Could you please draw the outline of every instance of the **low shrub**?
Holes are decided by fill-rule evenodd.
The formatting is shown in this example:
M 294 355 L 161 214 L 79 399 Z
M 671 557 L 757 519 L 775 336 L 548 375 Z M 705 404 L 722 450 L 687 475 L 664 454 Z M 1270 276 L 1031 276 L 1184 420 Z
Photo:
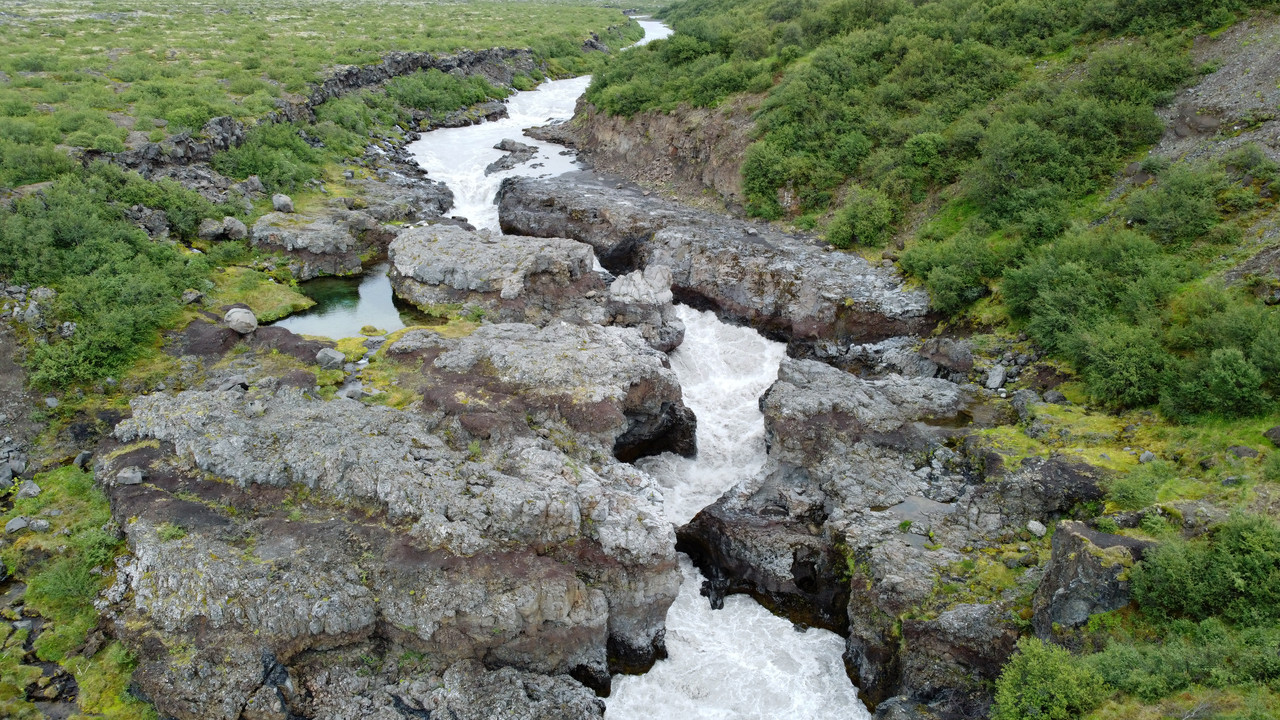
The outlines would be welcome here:
M 1131 572 L 1133 595 L 1144 611 L 1158 617 L 1183 618 L 1199 621 L 1217 617 L 1242 625 L 1265 625 L 1280 621 L 1280 525 L 1264 515 L 1235 515 L 1214 529 L 1207 537 L 1190 540 L 1174 539 L 1152 550 Z
M 1005 666 L 996 684 L 995 703 L 991 716 L 993 720 L 1072 720 L 1097 707 L 1111 692 L 1098 672 L 1088 665 L 1082 663 L 1067 650 L 1029 636 L 1018 641 L 1018 651 Z

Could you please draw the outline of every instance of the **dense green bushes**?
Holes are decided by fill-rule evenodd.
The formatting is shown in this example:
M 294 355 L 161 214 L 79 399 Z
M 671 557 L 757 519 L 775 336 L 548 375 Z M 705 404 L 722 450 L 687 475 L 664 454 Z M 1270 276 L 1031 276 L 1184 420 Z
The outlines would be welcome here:
M 271 192 L 296 189 L 308 180 L 318 177 L 326 155 L 303 138 L 303 126 L 291 124 L 275 124 L 265 123 L 252 128 L 241 145 L 216 155 L 211 163 L 216 170 L 237 179 L 243 179 L 256 174 Z
M 1110 692 L 1103 684 L 1101 676 L 1093 668 L 1079 662 L 1066 650 L 1033 638 L 1023 638 L 1018 643 L 1018 651 L 1005 667 L 996 686 L 995 705 L 991 716 L 993 720 L 1072 720 L 1100 705 Z
M 433 69 L 395 78 L 386 83 L 386 94 L 392 100 L 406 107 L 441 114 L 494 99 L 503 99 L 510 93 L 506 90 L 492 85 L 479 75 L 461 78 Z
M 1184 540 L 1175 535 L 1153 550 L 1130 571 L 1134 596 L 1140 610 L 1136 616 L 1100 615 L 1090 624 L 1090 643 L 1102 650 L 1080 656 L 1031 638 L 1019 641 L 1019 653 L 1010 660 L 996 684 L 995 720 L 1078 717 L 1118 691 L 1151 703 L 1189 689 L 1266 686 L 1274 688 L 1280 674 L 1280 525 L 1264 515 L 1235 515 L 1201 539 Z
M 1272 625 L 1280 619 L 1280 526 L 1265 516 L 1243 515 L 1234 517 L 1216 528 L 1208 538 L 1188 541 L 1177 539 L 1163 544 L 1152 552 L 1132 573 L 1133 592 L 1144 611 L 1162 616 L 1198 620 L 1217 617 L 1242 625 Z
M 17 200 L 0 214 L 0 277 L 17 284 L 51 287 L 59 292 L 47 323 L 70 321 L 78 325 L 73 337 L 37 346 L 31 356 L 33 382 L 46 388 L 87 381 L 117 373 L 151 346 L 156 333 L 178 313 L 180 295 L 185 289 L 197 286 L 209 275 L 207 259 L 183 255 L 178 246 L 156 243 L 122 217 L 122 208 L 141 203 L 169 212 L 180 232 L 190 232 L 203 217 L 222 217 L 226 211 L 169 182 L 154 184 L 113 167 L 100 165 L 89 171 L 65 174 L 44 191 Z

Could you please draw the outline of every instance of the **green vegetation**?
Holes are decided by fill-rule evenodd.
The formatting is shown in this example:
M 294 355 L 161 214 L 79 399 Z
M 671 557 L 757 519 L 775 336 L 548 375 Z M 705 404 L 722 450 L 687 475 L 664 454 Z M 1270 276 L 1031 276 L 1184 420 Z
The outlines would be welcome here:
M 56 320 L 77 323 L 73 337 L 37 346 L 32 354 L 33 380 L 37 385 L 54 386 L 90 381 L 117 372 L 142 355 L 156 339 L 158 330 L 177 319 L 183 290 L 201 285 L 216 258 L 189 255 L 179 246 L 154 242 L 124 217 L 123 209 L 138 203 L 170 212 L 177 227 L 193 229 L 202 217 L 220 217 L 229 213 L 171 182 L 150 183 L 110 166 L 98 164 L 88 170 L 64 174 L 41 192 L 18 199 L 0 212 L 0 277 L 11 283 L 50 287 L 59 293 L 52 305 Z
M 593 31 L 616 47 L 639 38 L 640 27 L 615 11 L 584 2 L 541 0 L 518 5 L 485 1 L 437 4 L 309 1 L 270 6 L 234 0 L 213 9 L 198 3 L 175 3 L 156 16 L 150 5 L 132 0 L 106 0 L 88 16 L 80 3 L 54 1 L 14 9 L 0 32 L 0 72 L 0 185 L 49 184 L 23 192 L 0 212 L 0 280 L 10 284 L 50 287 L 59 293 L 44 321 L 47 328 L 75 322 L 75 335 L 35 345 L 28 355 L 34 384 L 48 388 L 88 383 L 117 374 L 152 352 L 161 331 L 190 318 L 179 302 L 185 289 L 208 291 L 217 303 L 244 302 L 266 322 L 309 306 L 283 271 L 262 272 L 259 254 L 240 243 L 209 244 L 194 238 L 201 219 L 236 216 L 250 222 L 261 210 L 216 205 L 168 180 L 150 182 L 105 163 L 83 168 L 55 143 L 115 152 L 185 131 L 198 132 L 210 118 L 223 115 L 252 120 L 275 110 L 279 101 L 295 102 L 334 65 L 376 62 L 389 50 L 448 52 L 502 46 L 532 48 L 541 68 L 516 84 L 530 88 L 545 76 L 590 70 L 603 55 L 583 52 L 582 41 Z M 238 180 L 257 174 L 269 191 L 300 192 L 309 181 L 325 180 L 334 195 L 347 195 L 340 178 L 343 162 L 362 155 L 372 136 L 400 137 L 414 125 L 414 112 L 445 113 L 511 92 L 479 77 L 457 77 L 434 70 L 401 77 L 318 106 L 315 123 L 262 123 L 250 128 L 244 143 L 213 158 L 214 169 Z M 165 212 L 177 244 L 155 242 L 131 223 L 124 212 L 137 205 Z M 203 256 L 183 249 L 197 243 Z
M 1280 169 L 1257 146 L 1244 145 L 1215 163 L 1175 163 L 1153 156 L 1141 164 L 1152 180 L 1115 202 L 1099 196 L 1124 161 L 1160 138 L 1164 128 L 1153 110 L 1196 76 L 1188 51 L 1192 36 L 1234 21 L 1237 13 L 1273 4 L 1265 0 L 1119 3 L 1054 0 L 935 0 L 915 4 L 891 0 L 812 0 L 788 4 L 763 0 L 684 1 L 663 12 L 677 34 L 618 57 L 595 76 L 587 98 L 609 113 L 628 115 L 645 110 L 717 105 L 736 93 L 757 93 L 756 138 L 743 159 L 743 184 L 749 213 L 765 218 L 824 223 L 828 242 L 840 248 L 883 246 L 893 236 L 907 243 L 900 266 L 929 289 L 934 308 L 951 317 L 980 312 L 1011 322 L 1080 373 L 1091 401 L 1115 409 L 1159 405 L 1165 415 L 1181 422 L 1204 416 L 1253 416 L 1268 410 L 1279 388 L 1280 313 L 1207 278 L 1214 259 L 1237 242 L 1252 218 L 1273 208 Z M 906 223 L 924 210 L 927 218 L 908 239 Z
M 1138 611 L 1124 610 L 1093 616 L 1084 641 L 1097 651 L 1078 655 L 1033 639 L 1024 639 L 997 683 L 995 719 L 1077 717 L 1099 707 L 1110 697 L 1112 707 L 1162 703 L 1178 693 L 1204 695 L 1210 691 L 1261 692 L 1251 703 L 1261 711 L 1244 717 L 1267 717 L 1280 677 L 1280 524 L 1266 516 L 1238 514 L 1215 528 L 1208 536 L 1189 541 L 1170 535 L 1130 571 Z
M 70 465 L 35 477 L 42 491 L 36 498 L 16 499 L 8 512 L 0 516 L 0 524 L 16 517 L 47 520 L 51 528 L 41 533 L 24 533 L 0 552 L 0 560 L 26 587 L 24 599 L 27 608 L 46 620 L 33 646 L 38 660 L 57 663 L 74 676 L 81 688 L 79 699 L 82 712 L 114 718 L 154 718 L 154 711 L 146 704 L 128 698 L 123 692 L 135 662 L 119 643 L 113 642 L 91 657 L 74 654 L 99 621 L 93 603 L 99 592 L 109 585 L 111 574 L 102 570 L 111 568 L 117 555 L 124 550 L 124 544 L 108 531 L 111 517 L 106 497 L 94 485 L 92 475 Z M 40 668 L 24 665 L 21 644 L 28 631 L 21 631 L 0 640 L 0 709 L 8 717 L 40 717 L 35 706 L 24 698 L 23 688 L 41 675 Z

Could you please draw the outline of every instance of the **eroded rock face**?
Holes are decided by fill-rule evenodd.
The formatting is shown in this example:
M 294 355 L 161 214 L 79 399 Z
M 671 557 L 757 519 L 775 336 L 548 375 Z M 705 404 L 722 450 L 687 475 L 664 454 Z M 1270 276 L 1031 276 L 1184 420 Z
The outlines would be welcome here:
M 715 309 L 723 317 L 748 323 L 771 335 L 807 347 L 819 341 L 843 343 L 871 341 L 920 331 L 927 323 L 928 298 L 924 292 L 906 290 L 894 274 L 851 254 L 824 252 L 815 240 L 756 229 L 744 222 L 646 197 L 634 190 L 584 186 L 579 178 L 542 180 L 521 178 L 505 180 L 498 196 L 503 231 L 542 237 L 567 237 L 593 245 L 603 265 L 617 274 L 657 263 L 672 269 L 675 297 Z
M 210 390 L 140 396 L 115 434 L 121 446 L 96 468 L 132 549 L 104 606 L 128 644 L 147 658 L 137 675 L 143 690 L 173 717 L 272 717 L 316 707 L 317 693 L 296 693 L 321 657 L 370 643 L 421 654 L 437 669 L 467 661 L 543 675 L 569 674 L 596 689 L 607 689 L 610 672 L 643 670 L 664 653 L 664 617 L 679 588 L 672 533 L 661 513 L 661 491 L 647 475 L 610 457 L 684 434 L 691 442 L 694 428 L 664 356 L 646 346 L 636 330 L 559 324 L 542 330 L 529 325 L 487 325 L 462 340 L 448 340 L 426 330 L 408 334 L 388 346 L 389 355 L 423 365 L 423 384 L 433 390 L 418 409 L 406 412 L 345 399 L 318 400 L 289 383 L 242 378 Z M 591 717 L 599 708 L 563 688 L 566 717 Z M 390 699 L 373 687 L 357 701 L 383 707 Z M 282 668 L 279 683 L 264 681 L 264 657 Z M 143 482 L 115 483 L 123 468 L 137 468 Z M 440 707 L 441 697 L 418 696 L 408 707 Z M 510 682 L 561 683 L 519 674 Z
M 762 474 L 744 480 L 677 532 L 680 549 L 688 552 L 712 579 L 708 592 L 747 592 L 796 621 L 831 628 L 846 635 L 845 663 L 865 702 L 872 706 L 902 694 L 901 707 L 927 704 L 930 712 L 967 716 L 983 713 L 990 702 L 989 688 L 1017 638 L 1004 602 L 932 606 L 933 619 L 898 623 L 897 619 L 935 600 L 935 578 L 966 557 L 960 549 L 989 546 L 1022 532 L 1031 518 L 1048 521 L 1084 499 L 1097 497 L 1100 475 L 1084 465 L 1058 457 L 1031 459 L 988 479 L 965 452 L 965 436 L 983 426 L 972 418 L 997 418 L 987 391 L 928 376 L 908 377 L 891 373 L 868 380 L 815 361 L 783 360 L 777 382 L 761 397 L 769 455 Z
M 649 271 L 622 277 L 606 288 L 605 276 L 595 271 L 591 246 L 568 239 L 513 236 L 439 225 L 406 230 L 390 246 L 392 284 L 398 296 L 429 312 L 444 305 L 460 304 L 483 308 L 485 318 L 502 323 L 528 323 L 542 326 L 559 321 L 636 328 L 651 347 L 668 353 L 683 341 L 683 324 L 676 318 L 671 290 L 671 274 L 668 268 L 655 266 Z
M 551 318 L 575 311 L 586 319 L 603 320 L 591 298 L 605 290 L 603 279 L 593 271 L 591 246 L 560 238 L 526 238 L 440 225 L 409 229 L 390 244 L 391 281 L 398 296 L 423 308 L 453 303 L 474 304 L 486 308 L 486 317 L 499 322 L 528 322 L 544 325 Z
M 1141 559 L 1153 543 L 1126 537 L 1093 531 L 1082 523 L 1064 520 L 1058 526 L 1052 540 L 1052 555 L 1044 577 L 1033 600 L 1033 626 L 1037 635 L 1043 639 L 1060 639 L 1062 633 L 1080 627 L 1094 614 L 1110 611 L 1126 606 L 1130 601 L 1128 576 L 1133 564 Z
M 361 272 L 363 254 L 378 254 L 399 231 L 395 227 L 383 225 L 369 213 L 338 210 L 329 213 L 295 214 L 291 211 L 268 213 L 255 222 L 250 233 L 252 244 L 265 250 L 283 253 L 291 258 L 290 269 L 298 280 L 312 279 L 321 275 L 348 275 Z
M 590 439 L 623 461 L 666 451 L 693 455 L 696 420 L 683 402 L 680 386 L 664 355 L 647 346 L 637 330 L 556 323 L 540 329 L 526 324 L 486 325 L 438 356 L 430 366 L 449 384 L 464 386 L 470 382 L 493 398 L 512 397 L 518 404 L 508 408 L 561 418 L 578 437 Z M 469 414 L 471 404 L 430 392 L 427 400 L 456 413 Z M 483 414 L 500 405 L 497 399 L 476 409 Z

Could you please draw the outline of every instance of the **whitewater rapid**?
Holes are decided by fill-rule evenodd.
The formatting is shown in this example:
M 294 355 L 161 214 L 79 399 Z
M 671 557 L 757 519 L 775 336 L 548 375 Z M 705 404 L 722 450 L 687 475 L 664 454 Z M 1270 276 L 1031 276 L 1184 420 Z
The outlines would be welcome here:
M 791 622 L 776 616 L 744 594 L 726 597 L 723 610 L 713 610 L 699 591 L 704 578 L 684 555 L 680 556 L 684 582 L 668 614 L 666 640 L 669 657 L 641 676 L 615 676 L 606 711 L 608 720 L 738 719 L 857 720 L 870 717 L 845 673 L 842 657 L 843 639 L 829 631 L 812 628 L 798 633 Z M 671 523 L 682 525 L 737 482 L 758 472 L 765 461 L 763 417 L 758 407 L 758 398 L 773 382 L 786 349 L 783 344 L 767 340 L 752 329 L 724 324 L 713 314 L 678 305 L 677 312 L 686 325 L 685 341 L 671 356 L 671 365 L 681 382 L 685 402 L 698 416 L 698 457 L 691 460 L 668 454 L 637 463 L 664 487 L 664 509 Z
M 844 642 L 837 634 L 817 629 L 798 630 L 745 595 L 728 596 L 723 609 L 714 611 L 699 591 L 703 577 L 682 554 L 683 585 L 668 614 L 666 642 L 669 655 L 643 676 L 615 676 L 606 706 L 607 720 L 761 720 L 785 717 L 794 720 L 864 720 L 870 717 L 845 673 L 842 657 Z M 765 461 L 764 426 L 757 399 L 774 381 L 786 347 L 747 328 L 724 324 L 714 314 L 680 306 L 676 309 L 686 325 L 685 343 L 671 355 L 671 364 L 681 383 L 685 402 L 697 414 L 698 457 L 690 460 L 667 454 L 637 463 L 663 486 L 664 510 L 670 523 L 682 525 L 738 482 L 757 473 Z M 514 94 L 508 101 L 509 118 L 474 126 L 428 132 L 407 148 L 433 179 L 446 182 L 455 195 L 453 215 L 465 217 L 478 228 L 498 228 L 498 213 L 494 201 L 502 179 L 511 176 L 557 176 L 578 168 L 576 161 L 559 146 L 523 136 L 523 128 L 569 119 L 590 77 L 544 83 L 536 90 Z M 484 168 L 504 154 L 491 146 L 507 138 L 541 147 L 533 161 L 486 177 Z M 659 21 L 640 20 L 647 33 L 644 42 L 671 34 Z

